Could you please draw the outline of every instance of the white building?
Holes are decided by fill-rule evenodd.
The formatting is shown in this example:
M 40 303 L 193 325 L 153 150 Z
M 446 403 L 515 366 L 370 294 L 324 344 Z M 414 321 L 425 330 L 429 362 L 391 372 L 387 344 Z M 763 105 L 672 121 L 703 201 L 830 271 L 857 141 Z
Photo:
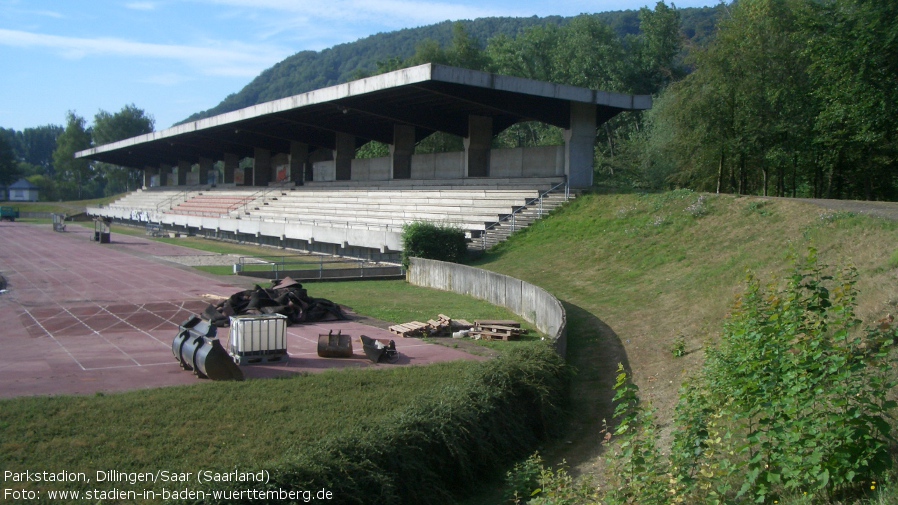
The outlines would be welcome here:
M 9 201 L 36 202 L 38 199 L 38 194 L 39 188 L 23 178 L 9 186 L 8 190 L 9 192 Z

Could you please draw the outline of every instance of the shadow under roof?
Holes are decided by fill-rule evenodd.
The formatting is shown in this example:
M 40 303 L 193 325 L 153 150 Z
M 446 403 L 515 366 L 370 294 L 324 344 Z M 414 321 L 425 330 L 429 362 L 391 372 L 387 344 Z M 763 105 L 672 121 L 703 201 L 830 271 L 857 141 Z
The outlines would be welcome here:
M 290 142 L 305 143 L 312 147 L 335 149 L 336 132 L 356 136 L 357 147 L 373 139 L 388 144 L 393 143 L 393 126 L 397 124 L 416 126 L 416 141 L 439 130 L 464 137 L 468 135 L 468 116 L 491 116 L 494 136 L 516 122 L 537 121 L 569 129 L 571 102 L 596 105 L 596 127 L 623 111 L 650 109 L 651 96 L 620 94 L 434 64 L 425 64 L 325 88 L 261 104 L 78 152 L 75 157 L 139 168 L 164 164 L 175 165 L 180 161 L 197 162 L 199 158 L 222 159 L 225 152 L 251 158 L 256 147 L 282 153 L 290 153 Z

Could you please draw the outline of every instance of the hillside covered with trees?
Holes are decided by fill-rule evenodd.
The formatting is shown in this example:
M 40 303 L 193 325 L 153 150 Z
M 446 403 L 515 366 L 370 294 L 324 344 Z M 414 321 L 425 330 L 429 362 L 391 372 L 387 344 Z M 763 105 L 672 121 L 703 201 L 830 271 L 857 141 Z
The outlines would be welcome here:
M 576 18 L 559 16 L 539 17 L 534 16 L 527 18 L 496 17 L 471 20 L 454 23 L 449 21 L 427 26 L 376 34 L 351 43 L 342 44 L 320 51 L 303 51 L 289 57 L 263 72 L 240 91 L 230 95 L 215 107 L 189 116 L 184 122 L 195 120 L 349 81 L 377 72 L 393 63 L 411 58 L 424 47 L 443 47 L 450 44 L 459 25 L 478 47 L 485 47 L 489 40 L 499 36 L 514 38 L 529 30 L 539 27 L 566 27 Z M 712 34 L 721 9 L 690 8 L 681 10 L 682 32 L 689 39 L 700 45 Z M 618 38 L 637 35 L 640 31 L 639 11 L 634 10 L 595 13 L 591 17 L 608 26 Z
M 898 131 L 898 24 L 898 5 L 870 0 L 744 0 L 711 8 L 681 10 L 660 1 L 651 9 L 580 15 L 576 17 L 489 18 L 382 33 L 317 52 L 304 51 L 283 60 L 213 108 L 188 117 L 194 120 L 378 73 L 427 62 L 435 62 L 517 76 L 617 92 L 654 95 L 654 107 L 648 112 L 622 114 L 602 126 L 597 133 L 595 167 L 598 183 L 610 189 L 649 191 L 678 188 L 725 193 L 877 200 L 898 200 L 898 180 L 895 176 L 896 138 Z M 64 128 L 51 125 L 22 132 L 3 130 L 0 136 L 0 184 L 17 174 L 44 178 L 68 190 L 43 192 L 49 198 L 67 198 L 77 194 L 90 197 L 130 188 L 133 174 L 95 165 L 58 171 L 47 151 L 52 139 L 62 134 Z M 547 125 L 527 123 L 510 127 L 495 140 L 496 147 L 562 143 L 561 132 Z M 436 134 L 418 145 L 418 153 L 461 148 L 460 139 Z M 387 146 L 368 144 L 357 154 L 361 157 L 384 155 Z

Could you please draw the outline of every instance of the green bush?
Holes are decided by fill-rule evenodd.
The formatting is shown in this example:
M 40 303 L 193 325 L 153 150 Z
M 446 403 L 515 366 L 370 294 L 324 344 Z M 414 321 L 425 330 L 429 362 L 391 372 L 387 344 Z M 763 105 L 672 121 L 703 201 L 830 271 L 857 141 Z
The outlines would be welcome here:
M 467 245 L 464 231 L 459 228 L 448 225 L 425 222 L 414 222 L 403 227 L 402 239 L 403 243 L 403 264 L 408 268 L 410 256 L 436 260 L 454 262 L 461 262 L 465 257 L 467 250 Z
M 892 349 L 898 334 L 889 317 L 873 327 L 864 329 L 854 313 L 856 302 L 856 271 L 850 267 L 836 273 L 818 262 L 813 248 L 782 285 L 764 285 L 749 275 L 746 292 L 737 299 L 718 346 L 708 350 L 703 370 L 683 387 L 674 422 L 674 439 L 667 457 L 656 444 L 657 434 L 651 410 L 639 403 L 638 390 L 620 366 L 615 399 L 615 421 L 606 482 L 600 500 L 590 497 L 574 499 L 563 503 L 588 503 L 657 505 L 675 503 L 774 503 L 797 496 L 804 500 L 834 500 L 851 503 L 875 490 L 875 482 L 886 479 L 893 464 L 889 448 L 895 444 L 890 421 L 898 404 L 890 398 L 896 383 Z
M 762 287 L 758 280 L 749 276 L 747 292 L 737 301 L 719 347 L 709 351 L 704 370 L 681 401 L 672 462 L 683 485 L 703 490 L 704 498 L 762 501 L 794 493 L 830 493 L 862 488 L 864 483 L 883 475 L 892 464 L 888 445 L 893 442 L 889 420 L 897 404 L 886 397 L 895 384 L 890 353 L 896 332 L 887 324 L 864 331 L 854 313 L 856 272 L 851 267 L 833 275 L 819 262 L 813 249 L 782 287 Z

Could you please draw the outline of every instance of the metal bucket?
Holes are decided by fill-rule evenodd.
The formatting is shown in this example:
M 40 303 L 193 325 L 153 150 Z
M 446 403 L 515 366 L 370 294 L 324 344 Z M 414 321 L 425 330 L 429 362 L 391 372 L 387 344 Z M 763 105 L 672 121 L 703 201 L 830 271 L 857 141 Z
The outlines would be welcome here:
M 238 365 L 236 364 L 217 338 L 210 338 L 202 337 L 203 344 L 196 350 L 195 359 L 196 366 L 194 370 L 195 374 L 202 378 L 204 377 L 213 380 L 231 380 L 242 381 L 244 378 L 243 374 Z
M 192 370 L 199 377 L 214 380 L 243 380 L 243 374 L 216 337 L 217 328 L 197 316 L 193 316 L 179 326 L 179 333 L 172 341 L 172 353 L 179 362 L 182 368 L 186 370 Z
M 351 357 L 353 354 L 352 342 L 349 335 L 342 335 L 340 331 L 335 335 L 330 330 L 328 334 L 319 334 L 318 340 L 317 353 L 320 357 L 339 358 Z
M 362 344 L 365 355 L 374 363 L 384 362 L 391 363 L 395 363 L 398 359 L 398 353 L 393 340 L 379 339 L 375 339 L 364 335 L 360 335 L 360 340 Z
M 183 370 L 192 370 L 192 365 L 185 362 L 182 357 L 182 348 L 184 344 L 191 335 L 188 330 L 184 329 L 175 337 L 172 343 L 172 352 L 175 358 L 180 364 Z

